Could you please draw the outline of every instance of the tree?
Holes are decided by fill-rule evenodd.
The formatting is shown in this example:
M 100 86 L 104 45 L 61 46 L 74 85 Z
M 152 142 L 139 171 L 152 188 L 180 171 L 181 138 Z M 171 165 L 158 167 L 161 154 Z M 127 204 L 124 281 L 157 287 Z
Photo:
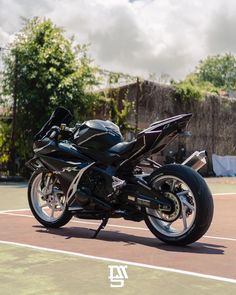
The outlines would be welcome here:
M 9 152 L 8 154 L 9 148 L 9 139 L 8 137 L 10 133 L 9 126 L 7 123 L 2 120 L 2 118 L 1 117 L 0 128 L 0 171 L 4 171 L 6 169 L 2 168 L 7 165 L 9 158 Z
M 54 25 L 50 19 L 43 19 L 36 17 L 31 20 L 26 20 L 23 28 L 9 46 L 9 52 L 6 56 L 5 61 L 5 68 L 3 78 L 3 95 L 8 96 L 15 97 L 17 102 L 16 123 L 16 146 L 18 154 L 25 159 L 28 157 L 31 149 L 33 135 L 37 132 L 56 106 L 61 105 L 71 110 L 77 119 L 83 119 L 92 109 L 93 102 L 95 98 L 91 91 L 93 86 L 97 84 L 96 75 L 95 76 L 96 69 L 91 66 L 91 61 L 87 54 L 87 47 L 84 45 L 76 45 L 73 39 L 68 39 L 64 37 L 62 29 Z
M 111 107 L 110 116 L 112 121 L 120 127 L 122 133 L 123 132 L 124 132 L 131 128 L 127 121 L 130 111 L 132 108 L 132 103 L 127 100 L 126 99 L 122 100 L 123 107 L 120 111 L 118 107 L 118 102 L 116 99 L 112 98 L 110 100 L 110 109 Z
M 190 101 L 193 99 L 199 100 L 203 98 L 208 93 L 215 94 L 219 94 L 221 90 L 236 90 L 236 58 L 231 54 L 227 54 L 221 55 L 210 56 L 200 62 L 196 69 L 193 73 L 188 74 L 184 80 L 179 82 L 173 82 L 172 84 L 175 86 L 177 98 Z
M 227 90 L 235 90 L 236 88 L 236 60 L 235 56 L 229 53 L 225 53 L 227 54 L 221 55 L 209 56 L 209 57 L 202 61 L 200 61 L 200 63 L 197 69 L 196 73 L 200 81 L 208 82 L 212 83 L 215 87 Z

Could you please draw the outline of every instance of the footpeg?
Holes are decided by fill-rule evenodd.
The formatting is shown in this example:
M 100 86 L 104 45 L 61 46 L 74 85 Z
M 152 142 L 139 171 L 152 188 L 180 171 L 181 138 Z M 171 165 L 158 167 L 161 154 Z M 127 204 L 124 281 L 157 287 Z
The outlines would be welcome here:
M 113 176 L 112 179 L 113 179 L 112 186 L 112 187 L 114 191 L 115 192 L 120 189 L 126 185 L 126 182 L 125 181 Z

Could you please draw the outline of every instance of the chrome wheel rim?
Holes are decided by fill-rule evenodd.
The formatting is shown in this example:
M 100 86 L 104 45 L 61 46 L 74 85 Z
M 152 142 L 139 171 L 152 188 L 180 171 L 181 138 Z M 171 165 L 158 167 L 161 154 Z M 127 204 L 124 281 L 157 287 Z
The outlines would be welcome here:
M 37 175 L 32 183 L 31 196 L 32 205 L 39 218 L 47 222 L 55 222 L 60 219 L 64 212 L 66 208 L 65 196 L 62 190 L 58 187 L 58 183 L 52 180 L 50 176 L 47 177 L 47 187 L 42 187 L 42 173 Z
M 165 175 L 155 179 L 152 184 L 153 188 L 159 190 L 164 183 L 168 184 L 170 188 L 170 192 L 175 195 L 178 199 L 180 203 L 180 215 L 178 219 L 172 222 L 163 221 L 154 217 L 155 216 L 159 218 L 163 217 L 159 211 L 155 209 L 146 208 L 147 214 L 151 214 L 152 216 L 148 216 L 149 221 L 156 230 L 162 234 L 168 237 L 179 237 L 183 235 L 190 230 L 196 218 L 196 201 L 194 195 L 188 185 L 184 181 L 177 177 L 169 175 Z M 179 189 L 181 186 L 181 190 Z

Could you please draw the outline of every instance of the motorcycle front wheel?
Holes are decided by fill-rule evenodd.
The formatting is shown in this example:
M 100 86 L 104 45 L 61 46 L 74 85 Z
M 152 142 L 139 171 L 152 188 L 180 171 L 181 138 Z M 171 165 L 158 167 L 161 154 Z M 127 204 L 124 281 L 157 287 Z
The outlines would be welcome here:
M 67 209 L 66 202 L 66 198 L 64 193 L 61 189 L 59 180 L 51 173 L 43 170 L 38 170 L 33 173 L 29 182 L 28 189 L 28 201 L 31 211 L 34 216 L 40 223 L 46 227 L 51 228 L 58 228 L 68 223 L 72 217 L 72 215 Z
M 168 244 L 181 246 L 193 243 L 202 237 L 208 229 L 212 221 L 214 209 L 212 195 L 204 179 L 195 170 L 183 165 L 171 164 L 160 168 L 151 174 L 148 181 L 153 190 L 161 193 L 170 200 L 173 205 L 172 211 L 170 212 L 147 208 L 145 216 L 145 223 L 153 234 L 159 239 Z

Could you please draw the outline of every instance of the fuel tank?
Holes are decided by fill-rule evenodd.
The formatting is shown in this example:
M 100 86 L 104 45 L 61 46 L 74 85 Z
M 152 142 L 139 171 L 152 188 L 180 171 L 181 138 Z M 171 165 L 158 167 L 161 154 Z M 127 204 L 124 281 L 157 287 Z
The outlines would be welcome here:
M 83 123 L 74 135 L 73 141 L 76 145 L 84 147 L 91 149 L 104 150 L 108 149 L 118 143 L 123 142 L 123 138 L 120 132 L 120 128 L 111 121 L 95 120 L 90 120 Z

